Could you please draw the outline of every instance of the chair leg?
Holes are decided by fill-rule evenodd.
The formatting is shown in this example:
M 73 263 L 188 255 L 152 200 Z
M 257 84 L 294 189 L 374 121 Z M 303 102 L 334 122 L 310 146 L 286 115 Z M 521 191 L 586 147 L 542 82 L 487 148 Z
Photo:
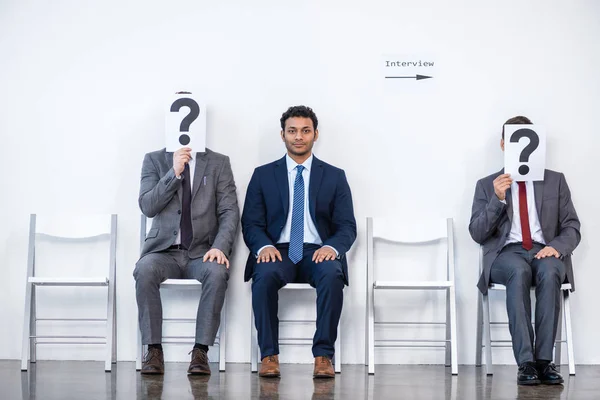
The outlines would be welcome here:
M 477 308 L 476 345 L 476 351 L 475 355 L 476 355 L 475 365 L 479 368 L 482 364 L 483 340 L 483 318 L 482 303 L 481 294 L 478 290 Z
M 32 284 L 27 281 L 26 287 L 26 291 L 25 306 L 24 315 L 23 332 L 22 341 L 21 364 L 21 370 L 25 372 L 28 368 L 28 365 L 30 346 L 31 341 L 30 340 L 31 318 L 32 304 Z
M 221 322 L 219 330 L 219 372 L 225 372 L 226 368 L 226 336 L 227 328 L 226 330 L 227 324 L 227 300 L 225 299 L 221 314 Z
M 446 342 L 445 343 L 445 366 L 449 368 L 452 364 L 451 359 L 451 325 L 450 318 L 451 320 L 450 311 L 450 292 L 449 287 L 446 291 L 446 303 L 445 301 L 446 306 L 445 335 Z
M 334 355 L 335 371 L 337 373 L 341 373 L 341 328 L 340 330 L 341 324 L 341 320 L 338 326 L 338 330 L 337 339 L 335 343 L 335 357 Z
M 483 319 L 483 326 L 485 345 L 485 350 L 486 372 L 487 375 L 493 375 L 492 359 L 491 336 L 490 312 L 489 301 L 489 293 L 481 296 L 482 297 Z
M 138 319 L 137 328 L 137 336 L 136 357 L 136 370 L 140 372 L 142 365 L 142 360 L 144 351 L 144 347 L 142 343 L 140 325 L 139 326 L 139 321 Z
M 367 310 L 368 314 L 368 374 L 375 374 L 375 363 L 374 358 L 375 346 L 374 331 L 375 319 L 374 310 L 375 312 L 374 299 L 375 290 L 372 286 L 367 289 L 369 290 L 368 301 L 369 302 Z
M 564 310 L 564 299 L 561 291 L 560 305 L 558 323 L 556 336 L 555 340 L 554 357 L 554 361 L 556 365 L 560 367 L 562 363 L 562 354 L 563 332 Z
M 111 370 L 113 354 L 114 350 L 113 345 L 114 347 L 114 315 L 115 317 L 114 308 L 115 303 L 114 294 L 114 280 L 110 280 L 108 285 L 107 296 L 107 315 L 106 338 L 105 361 L 105 372 L 110 372 Z
M 564 304 L 564 308 L 565 324 L 567 347 L 569 370 L 569 375 L 575 375 L 575 364 L 574 360 L 573 339 L 572 334 L 571 315 L 569 294 L 569 290 L 563 290 Z
M 37 304 L 36 295 L 37 289 L 36 285 L 32 285 L 32 296 L 31 310 L 30 342 L 30 362 L 35 363 L 37 360 Z
M 258 372 L 258 360 L 259 356 L 258 354 L 259 348 L 258 350 L 257 332 L 255 327 L 254 314 L 252 309 L 251 316 L 251 347 L 250 345 L 251 353 L 251 372 Z
M 450 338 L 451 342 L 451 367 L 452 375 L 458 375 L 457 350 L 457 326 L 456 303 L 455 289 L 454 285 L 449 289 L 450 295 L 450 322 L 451 334 Z

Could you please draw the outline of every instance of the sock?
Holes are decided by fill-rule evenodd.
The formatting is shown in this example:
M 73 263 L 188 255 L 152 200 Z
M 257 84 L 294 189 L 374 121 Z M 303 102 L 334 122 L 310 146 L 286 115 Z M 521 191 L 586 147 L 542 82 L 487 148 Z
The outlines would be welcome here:
M 162 348 L 162 344 L 158 343 L 160 344 L 149 344 L 148 346 L 148 350 L 149 350 L 153 348 L 158 349 L 162 351 L 163 350 Z
M 209 346 L 205 345 L 202 344 L 196 343 L 195 342 L 194 349 L 200 349 L 205 351 L 206 352 L 208 351 L 208 347 Z

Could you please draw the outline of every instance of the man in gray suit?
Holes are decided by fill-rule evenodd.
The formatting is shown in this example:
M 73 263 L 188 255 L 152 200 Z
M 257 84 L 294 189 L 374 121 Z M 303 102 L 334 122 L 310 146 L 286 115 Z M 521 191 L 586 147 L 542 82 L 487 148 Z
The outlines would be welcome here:
M 517 383 L 526 385 L 563 383 L 563 379 L 552 362 L 555 338 L 559 321 L 561 285 L 566 280 L 574 285 L 571 254 L 580 241 L 580 223 L 571 199 L 570 191 L 563 174 L 545 169 L 544 181 L 528 182 L 515 182 L 503 170 L 478 181 L 476 186 L 469 229 L 473 239 L 483 247 L 483 270 L 477 286 L 485 295 L 491 282 L 506 285 L 506 302 L 514 355 L 519 367 Z M 536 298 L 535 317 L 535 339 L 531 319 L 530 288 L 535 285 Z M 520 116 L 508 119 L 505 124 L 532 124 L 528 118 Z M 501 147 L 504 151 L 504 126 Z
M 239 220 L 239 208 L 237 202 L 236 189 L 229 158 L 208 149 L 204 152 L 192 154 L 191 148 L 183 148 L 173 153 L 164 149 L 146 154 L 142 167 L 139 204 L 144 215 L 153 219 L 151 228 L 146 237 L 141 256 L 135 267 L 134 273 L 142 342 L 149 347 L 141 372 L 145 374 L 164 374 L 164 365 L 162 347 L 162 308 L 159 289 L 160 283 L 170 278 L 183 278 L 196 279 L 202 283 L 202 293 L 197 313 L 195 342 L 188 373 L 208 375 L 210 371 L 207 355 L 208 346 L 213 344 L 220 324 L 220 318 L 229 276 L 229 257 L 236 237 Z

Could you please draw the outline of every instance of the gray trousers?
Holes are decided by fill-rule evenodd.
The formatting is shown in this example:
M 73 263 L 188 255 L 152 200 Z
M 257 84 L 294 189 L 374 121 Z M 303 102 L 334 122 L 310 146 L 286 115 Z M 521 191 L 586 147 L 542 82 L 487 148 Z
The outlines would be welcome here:
M 547 257 L 539 260 L 534 257 L 544 246 L 534 243 L 533 249 L 529 251 L 525 250 L 520 243 L 506 245 L 491 266 L 491 282 L 506 285 L 506 304 L 513 350 L 517 365 L 530 361 L 543 360 L 553 361 L 553 349 L 559 321 L 560 309 L 561 284 L 565 281 L 566 270 L 562 261 L 554 257 Z M 536 303 L 535 310 L 535 337 L 532 325 L 530 291 L 532 286 L 535 286 Z
M 167 279 L 196 279 L 202 283 L 202 291 L 197 313 L 195 342 L 201 344 L 209 346 L 213 345 L 220 324 L 221 310 L 224 302 L 229 272 L 225 265 L 220 265 L 215 262 L 203 262 L 202 258 L 192 259 L 188 258 L 187 251 L 174 249 L 162 252 L 146 254 L 137 262 L 133 275 L 136 282 L 136 297 L 138 306 L 139 320 L 143 345 L 162 343 L 162 306 L 159 287 L 161 283 Z

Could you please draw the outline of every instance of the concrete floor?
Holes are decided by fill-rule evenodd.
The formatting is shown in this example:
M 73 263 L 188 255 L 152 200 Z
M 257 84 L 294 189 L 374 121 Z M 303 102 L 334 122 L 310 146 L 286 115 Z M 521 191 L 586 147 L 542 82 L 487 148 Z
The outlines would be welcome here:
M 167 363 L 165 376 L 143 376 L 136 372 L 134 362 L 120 362 L 113 366 L 113 373 L 104 373 L 102 362 L 58 361 L 39 361 L 31 366 L 29 372 L 21 372 L 19 361 L 0 361 L 0 400 L 33 399 L 43 400 L 98 399 L 261 399 L 349 399 L 463 399 L 600 399 L 600 366 L 578 366 L 576 376 L 569 377 L 566 366 L 562 367 L 566 384 L 558 386 L 521 387 L 516 385 L 516 366 L 496 366 L 494 377 L 487 377 L 481 368 L 470 366 L 459 366 L 459 375 L 452 378 L 448 368 L 441 366 L 419 365 L 377 365 L 376 376 L 368 376 L 363 365 L 344 365 L 342 374 L 338 374 L 334 380 L 312 380 L 312 365 L 298 364 L 282 364 L 282 377 L 278 379 L 262 379 L 251 373 L 249 364 L 227 364 L 227 373 L 219 373 L 217 364 L 211 366 L 214 375 L 207 377 L 191 377 L 186 374 L 187 363 Z

